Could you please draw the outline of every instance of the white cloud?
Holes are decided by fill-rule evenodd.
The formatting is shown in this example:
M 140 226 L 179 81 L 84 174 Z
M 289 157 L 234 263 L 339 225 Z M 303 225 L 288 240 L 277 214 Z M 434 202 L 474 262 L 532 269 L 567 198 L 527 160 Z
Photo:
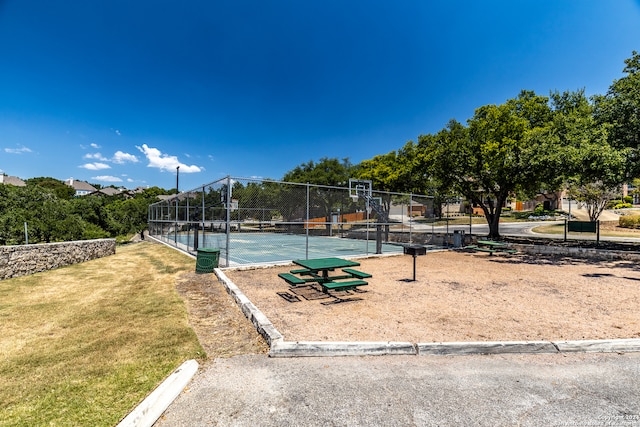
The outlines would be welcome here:
M 110 167 L 109 165 L 102 163 L 96 162 L 94 163 L 88 163 L 80 166 L 78 167 L 90 170 L 96 170 L 109 169 Z
M 95 143 L 91 143 L 90 146 L 95 149 L 97 149 L 102 148 L 97 144 Z
M 112 176 L 97 176 L 90 178 L 93 180 L 105 182 L 122 182 L 122 179 Z
M 108 161 L 108 159 L 103 156 L 102 155 L 102 154 L 98 152 L 96 153 L 89 153 L 84 155 L 83 158 L 88 159 L 93 159 L 103 161 Z
M 123 164 L 127 162 L 137 163 L 139 161 L 137 157 L 134 155 L 120 151 L 117 151 L 114 155 L 112 161 L 115 163 L 119 164 Z
M 148 147 L 145 143 L 141 146 L 136 147 L 145 155 L 149 162 L 148 167 L 158 168 L 161 170 L 174 172 L 179 165 L 181 173 L 195 173 L 200 172 L 204 169 L 195 165 L 188 165 L 180 163 L 177 157 L 162 153 L 161 151 L 156 148 Z
M 115 131 L 116 135 L 121 136 L 121 132 L 120 131 L 116 129 Z
M 132 183 L 134 182 L 134 180 L 130 178 L 127 178 L 126 182 L 127 180 L 127 182 Z
M 19 148 L 5 148 L 4 150 L 6 153 L 15 154 L 31 153 L 33 151 L 32 150 L 24 146 L 20 146 Z

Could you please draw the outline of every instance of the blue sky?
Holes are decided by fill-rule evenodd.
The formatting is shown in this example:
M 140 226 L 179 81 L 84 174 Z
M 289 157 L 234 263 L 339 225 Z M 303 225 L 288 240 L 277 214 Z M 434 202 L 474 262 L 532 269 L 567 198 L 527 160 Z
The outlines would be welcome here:
M 176 166 L 180 165 L 180 187 L 184 191 L 226 176 L 279 178 L 299 164 L 324 157 L 348 158 L 354 163 L 400 148 L 408 141 L 443 128 L 451 117 L 463 122 L 481 105 L 499 104 L 528 88 L 546 96 L 551 91 L 585 89 L 588 94 L 605 93 L 613 80 L 621 77 L 625 59 L 640 48 L 640 0 L 496 0 L 476 1 L 280 0 L 188 1 L 0 0 L 0 172 L 23 178 L 49 176 L 63 180 L 73 178 L 106 185 L 175 187 Z

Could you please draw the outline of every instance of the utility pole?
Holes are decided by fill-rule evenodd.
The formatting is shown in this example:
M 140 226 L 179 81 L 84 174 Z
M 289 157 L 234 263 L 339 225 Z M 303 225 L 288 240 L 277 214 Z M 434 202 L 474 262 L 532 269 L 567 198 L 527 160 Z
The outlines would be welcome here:
M 179 170 L 180 166 L 177 166 L 176 169 L 176 194 L 179 194 Z

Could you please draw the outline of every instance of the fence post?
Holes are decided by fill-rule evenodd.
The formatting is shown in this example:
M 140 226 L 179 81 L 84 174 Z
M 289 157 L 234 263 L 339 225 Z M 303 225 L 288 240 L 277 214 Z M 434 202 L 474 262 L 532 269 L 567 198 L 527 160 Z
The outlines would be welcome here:
M 408 215 L 409 219 L 409 243 L 411 244 L 413 243 L 412 238 L 412 228 L 413 218 L 412 203 L 413 195 L 411 192 L 410 194 L 409 211 Z
M 309 219 L 310 213 L 310 185 L 307 181 L 306 186 L 306 222 L 305 226 L 306 230 L 305 255 L 305 259 L 309 258 L 308 254 L 309 250 L 309 234 L 310 222 L 309 224 L 310 217 Z
M 201 210 L 202 234 L 202 245 L 206 246 L 206 241 L 205 220 L 205 186 L 202 187 L 201 199 L 202 211 Z
M 567 231 L 568 225 L 568 221 L 565 217 L 564 232 L 564 240 L 566 243 L 567 239 Z
M 232 195 L 231 182 L 231 178 L 228 174 L 227 178 L 226 199 L 226 255 L 227 253 L 226 259 L 225 266 L 229 268 L 230 248 L 230 236 L 231 228 L 230 230 L 231 214 L 231 199 Z

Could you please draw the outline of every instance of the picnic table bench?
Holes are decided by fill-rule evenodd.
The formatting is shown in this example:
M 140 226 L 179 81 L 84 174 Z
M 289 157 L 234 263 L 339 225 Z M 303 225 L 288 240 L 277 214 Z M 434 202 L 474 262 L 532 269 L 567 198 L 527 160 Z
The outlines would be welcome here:
M 317 284 L 322 287 L 322 291 L 327 293 L 331 290 L 338 291 L 355 290 L 357 287 L 369 285 L 363 279 L 372 277 L 371 274 L 350 268 L 361 265 L 357 262 L 338 258 L 317 258 L 319 259 L 299 260 L 292 261 L 303 268 L 290 270 L 290 273 L 281 273 L 277 275 L 292 286 L 311 284 Z M 331 275 L 329 274 L 339 268 L 344 274 Z
M 488 240 L 478 240 L 476 245 L 465 246 L 465 249 L 469 249 L 480 252 L 485 252 L 491 255 L 496 252 L 514 254 L 518 251 L 514 249 L 509 249 L 508 245 L 503 242 L 499 242 Z
M 344 268 L 346 269 L 342 269 L 342 271 L 354 277 L 356 277 L 360 279 L 367 278 L 371 278 L 372 276 L 371 274 L 352 269 L 348 268 Z
M 307 283 L 304 279 L 301 278 L 290 273 L 281 273 L 277 275 L 285 280 L 285 281 L 291 285 L 295 286 L 296 285 L 303 285 Z
M 352 280 L 354 281 L 336 282 L 330 282 L 321 284 L 325 293 L 331 290 L 341 290 L 339 291 L 353 290 L 360 286 L 364 286 L 368 285 L 368 282 L 361 280 Z

